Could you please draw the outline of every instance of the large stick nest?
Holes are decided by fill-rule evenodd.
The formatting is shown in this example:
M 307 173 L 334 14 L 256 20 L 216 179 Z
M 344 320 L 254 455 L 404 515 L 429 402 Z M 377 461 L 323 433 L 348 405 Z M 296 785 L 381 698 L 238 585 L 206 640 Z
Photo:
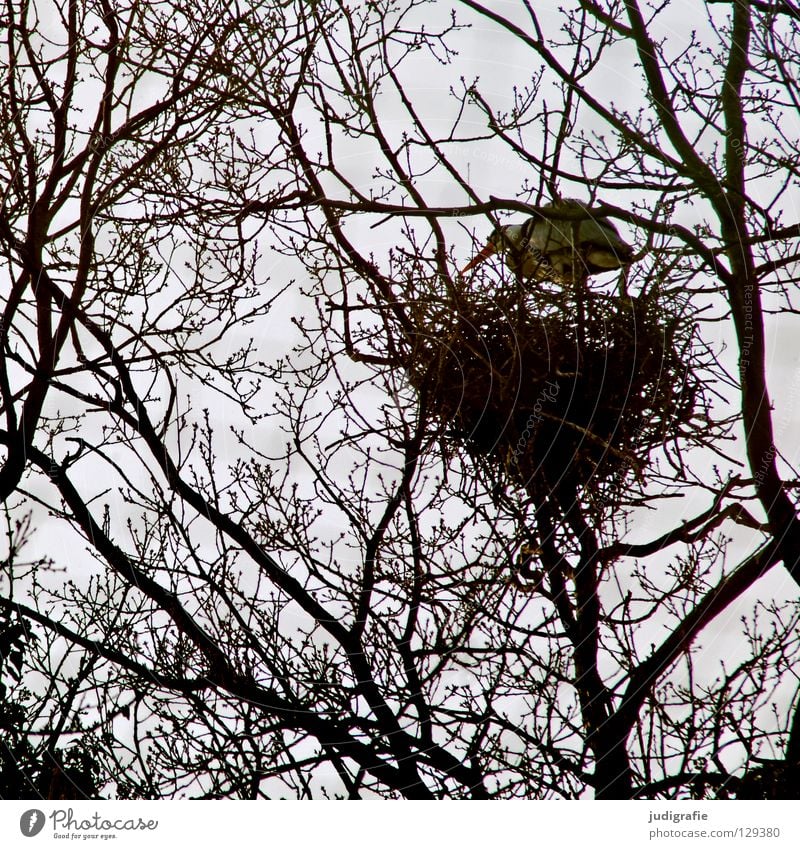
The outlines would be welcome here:
M 598 485 L 643 470 L 651 449 L 676 435 L 694 414 L 699 385 L 688 364 L 691 329 L 653 296 L 634 298 L 591 293 L 579 283 L 571 291 L 547 298 L 521 292 L 512 297 L 467 292 L 419 306 L 415 318 L 420 332 L 411 342 L 406 360 L 410 381 L 424 396 L 450 437 L 464 445 L 472 455 L 498 464 L 535 498 L 547 497 L 561 485 L 574 492 L 592 482 Z

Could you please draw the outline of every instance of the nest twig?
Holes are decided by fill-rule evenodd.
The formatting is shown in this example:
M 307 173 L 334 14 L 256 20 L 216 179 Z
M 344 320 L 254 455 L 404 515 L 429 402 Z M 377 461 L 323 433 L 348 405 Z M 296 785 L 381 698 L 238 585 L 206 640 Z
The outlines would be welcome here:
M 571 493 L 592 483 L 601 486 L 644 469 L 651 448 L 663 443 L 693 416 L 699 386 L 687 361 L 690 330 L 653 295 L 638 298 L 597 294 L 577 287 L 572 291 L 540 299 L 523 294 L 488 297 L 478 292 L 461 293 L 457 305 L 448 299 L 427 302 L 414 318 L 419 329 L 404 357 L 411 384 L 425 394 L 450 437 L 464 445 L 471 454 L 501 465 L 536 501 L 563 490 Z

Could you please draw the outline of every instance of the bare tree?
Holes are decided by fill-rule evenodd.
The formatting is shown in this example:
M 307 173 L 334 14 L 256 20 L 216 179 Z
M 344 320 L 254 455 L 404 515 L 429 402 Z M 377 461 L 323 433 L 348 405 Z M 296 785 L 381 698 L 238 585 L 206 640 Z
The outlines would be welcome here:
M 800 765 L 796 683 L 798 550 L 791 435 L 793 388 L 775 413 L 769 391 L 767 319 L 781 332 L 793 320 L 798 224 L 790 217 L 800 147 L 788 129 L 798 110 L 795 9 L 791 3 L 707 3 L 704 22 L 683 44 L 668 32 L 676 4 L 574 2 L 545 18 L 523 2 L 512 18 L 467 0 L 449 16 L 438 3 L 258 3 L 208 6 L 73 1 L 8 3 L 5 8 L 1 237 L 6 278 L 0 368 L 4 453 L 0 484 L 8 517 L 0 610 L 3 743 L 40 793 L 137 797 L 511 797 L 791 797 Z M 522 276 L 513 256 L 457 273 L 492 229 L 524 215 L 575 235 L 588 219 L 617 224 L 636 256 L 621 274 L 582 274 L 580 245 L 569 249 L 570 274 Z M 530 73 L 518 80 L 467 78 L 458 64 L 476 28 Z M 610 98 L 608 77 L 626 66 L 630 87 Z M 50 785 L 39 779 L 50 757 L 57 767 Z

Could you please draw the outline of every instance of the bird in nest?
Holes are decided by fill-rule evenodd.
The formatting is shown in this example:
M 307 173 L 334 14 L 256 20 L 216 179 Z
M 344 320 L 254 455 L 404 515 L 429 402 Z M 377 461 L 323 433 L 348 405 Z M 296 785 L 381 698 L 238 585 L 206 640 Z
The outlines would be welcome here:
M 520 224 L 511 224 L 498 227 L 492 232 L 486 245 L 461 271 L 462 275 L 474 268 L 496 253 L 501 253 L 511 271 L 524 280 L 549 281 L 560 283 L 570 283 L 602 272 L 624 268 L 633 261 L 634 251 L 620 236 L 615 226 L 609 219 L 592 217 L 589 207 L 577 199 L 564 199 L 541 207 L 540 212 Z M 587 213 L 585 218 L 567 220 L 548 213 L 573 213 L 581 211 Z

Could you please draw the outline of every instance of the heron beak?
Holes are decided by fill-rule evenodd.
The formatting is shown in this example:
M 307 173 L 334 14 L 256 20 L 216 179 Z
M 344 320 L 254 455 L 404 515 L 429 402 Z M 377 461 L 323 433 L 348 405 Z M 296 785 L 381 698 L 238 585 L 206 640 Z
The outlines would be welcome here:
M 497 249 L 490 241 L 479 253 L 475 255 L 471 261 L 460 271 L 460 275 L 464 275 L 468 271 L 479 265 L 489 257 L 498 252 Z

